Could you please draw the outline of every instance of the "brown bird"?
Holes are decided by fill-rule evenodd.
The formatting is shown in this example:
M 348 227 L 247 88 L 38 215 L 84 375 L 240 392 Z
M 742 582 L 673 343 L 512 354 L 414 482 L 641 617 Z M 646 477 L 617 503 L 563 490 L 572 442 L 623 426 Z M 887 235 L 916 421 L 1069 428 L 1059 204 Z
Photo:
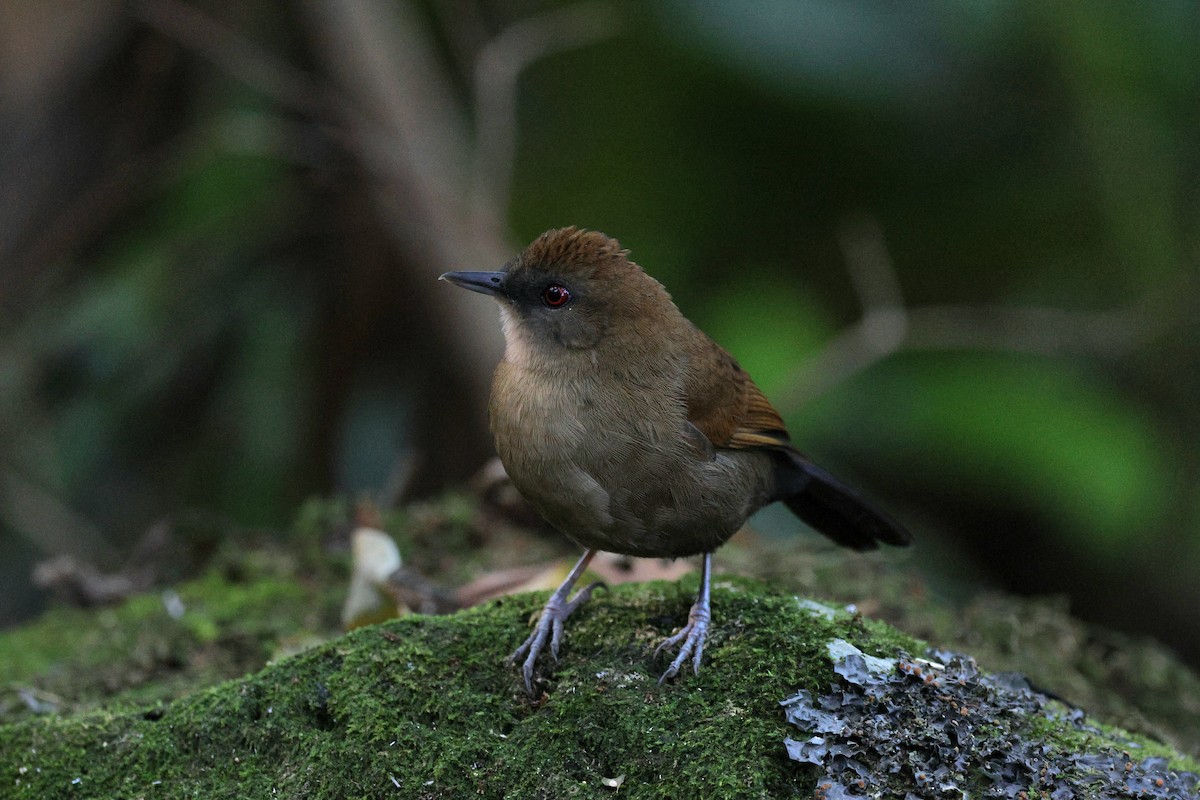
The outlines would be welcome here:
M 592 584 L 570 597 L 572 587 L 598 550 L 644 557 L 704 556 L 699 592 L 686 624 L 655 651 L 679 645 L 679 652 L 659 681 L 675 676 L 689 656 L 698 673 L 710 618 L 711 554 L 764 505 L 782 500 L 799 518 L 839 544 L 860 550 L 911 543 L 911 534 L 793 448 L 782 419 L 734 358 L 682 315 L 662 285 L 631 261 L 618 242 L 601 233 L 571 227 L 545 232 L 499 272 L 447 272 L 440 279 L 497 298 L 507 348 L 494 376 L 489 410 L 497 451 L 514 485 L 553 526 L 586 551 L 546 604 L 534 631 L 509 660 L 523 660 L 524 685 L 531 696 L 534 664 L 548 641 L 556 661 L 565 620 L 600 584 Z

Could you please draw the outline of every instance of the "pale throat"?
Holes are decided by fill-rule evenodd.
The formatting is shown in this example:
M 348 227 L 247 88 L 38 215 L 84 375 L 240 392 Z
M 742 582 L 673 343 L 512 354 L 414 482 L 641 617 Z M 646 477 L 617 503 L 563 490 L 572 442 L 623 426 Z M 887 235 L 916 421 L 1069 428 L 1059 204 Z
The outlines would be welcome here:
M 597 366 L 597 353 L 594 347 L 572 351 L 540 341 L 527 324 L 523 324 L 519 314 L 507 304 L 500 304 L 500 316 L 505 342 L 504 360 L 516 368 L 525 370 L 582 373 L 590 377 Z
M 518 314 L 506 303 L 500 303 L 500 316 L 502 328 L 505 339 L 505 360 L 517 367 L 528 369 L 539 367 L 545 360 L 545 356 L 539 352 L 541 348 L 536 343 L 532 341 L 528 331 L 521 325 Z

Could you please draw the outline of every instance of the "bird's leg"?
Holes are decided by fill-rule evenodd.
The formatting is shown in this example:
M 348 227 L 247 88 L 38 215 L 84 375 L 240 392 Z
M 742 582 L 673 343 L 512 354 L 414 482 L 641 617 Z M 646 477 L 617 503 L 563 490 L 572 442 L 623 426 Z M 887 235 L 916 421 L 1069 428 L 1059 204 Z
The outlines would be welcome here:
M 545 646 L 548 637 L 550 640 L 550 653 L 557 663 L 564 621 L 572 612 L 589 599 L 593 590 L 604 585 L 599 580 L 578 591 L 573 598 L 567 599 L 574 584 L 582 574 L 596 553 L 596 549 L 587 549 L 562 583 L 550 597 L 544 606 L 535 629 L 525 641 L 507 660 L 511 665 L 524 657 L 522 670 L 527 693 L 532 697 L 534 693 L 532 687 L 532 675 L 536 659 Z
M 710 606 L 710 582 L 712 553 L 704 553 L 700 586 L 697 598 L 690 610 L 688 623 L 676 633 L 661 643 L 655 651 L 655 656 L 665 648 L 673 647 L 683 641 L 678 654 L 659 680 L 659 684 L 677 675 L 687 657 L 691 654 L 694 674 L 698 674 L 711 615 Z

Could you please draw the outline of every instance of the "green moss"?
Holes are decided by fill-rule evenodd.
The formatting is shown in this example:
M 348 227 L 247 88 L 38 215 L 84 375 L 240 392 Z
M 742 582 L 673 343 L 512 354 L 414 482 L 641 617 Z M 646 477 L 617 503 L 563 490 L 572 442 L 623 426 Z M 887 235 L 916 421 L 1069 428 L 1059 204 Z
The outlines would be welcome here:
M 201 690 L 162 706 L 31 719 L 0 727 L 0 784 L 16 798 L 181 796 L 430 797 L 597 797 L 612 793 L 602 782 L 623 778 L 619 794 L 638 797 L 732 796 L 743 797 L 812 796 L 815 773 L 788 760 L 782 742 L 789 731 L 777 702 L 801 688 L 824 689 L 835 678 L 825 648 L 832 638 L 848 639 L 872 654 L 885 655 L 920 644 L 893 629 L 844 613 L 826 616 L 803 609 L 794 596 L 773 593 L 752 582 L 722 580 L 713 595 L 714 622 L 703 671 L 666 686 L 656 684 L 664 664 L 652 657 L 654 645 L 685 619 L 695 581 L 620 586 L 586 604 L 569 623 L 561 661 L 553 670 L 538 662 L 549 692 L 530 703 L 504 657 L 520 641 L 545 595 L 521 595 L 446 617 L 413 616 L 360 630 L 272 664 L 250 676 Z M 1043 720 L 1038 734 L 1057 735 L 1067 723 Z
M 59 711 L 76 711 L 97 706 L 141 705 L 166 701 L 202 687 L 261 668 L 271 657 L 315 626 L 323 636 L 332 632 L 338 592 L 312 592 L 289 576 L 292 566 L 270 561 L 265 550 L 242 561 L 235 576 L 219 565 L 200 578 L 164 592 L 135 596 L 117 607 L 98 610 L 54 609 L 26 627 L 0 633 L 0 687 L 7 691 L 0 698 L 0 723 L 31 713 L 30 704 L 11 700 L 13 694 L 28 690 Z

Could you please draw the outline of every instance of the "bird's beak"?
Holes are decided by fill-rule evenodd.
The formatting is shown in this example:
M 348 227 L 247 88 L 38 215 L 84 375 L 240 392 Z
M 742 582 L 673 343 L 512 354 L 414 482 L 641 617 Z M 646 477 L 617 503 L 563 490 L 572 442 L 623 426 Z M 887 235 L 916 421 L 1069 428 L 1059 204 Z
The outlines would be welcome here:
M 490 272 L 482 271 L 476 272 L 464 271 L 462 272 L 448 272 L 441 275 L 439 279 L 469 290 L 493 296 L 504 295 L 507 273 L 502 271 Z

